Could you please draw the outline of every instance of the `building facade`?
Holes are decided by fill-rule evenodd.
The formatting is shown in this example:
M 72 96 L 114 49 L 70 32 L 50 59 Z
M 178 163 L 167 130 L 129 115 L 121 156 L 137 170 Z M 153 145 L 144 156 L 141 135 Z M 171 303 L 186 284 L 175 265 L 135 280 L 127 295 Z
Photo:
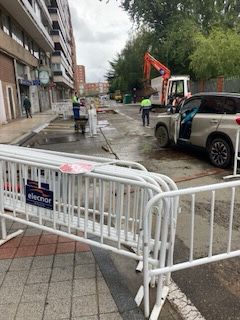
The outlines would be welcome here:
M 24 111 L 22 107 L 24 96 L 28 95 L 31 101 L 33 113 L 49 108 L 50 104 L 49 89 L 42 85 L 39 80 L 39 75 L 41 68 L 50 75 L 50 54 L 54 49 L 54 44 L 51 38 L 50 34 L 52 27 L 52 22 L 47 7 L 51 3 L 47 0 L 0 0 L 0 125 L 23 115 Z
M 109 83 L 107 82 L 99 82 L 95 83 L 85 83 L 84 88 L 84 92 L 86 96 L 103 95 L 108 93 L 109 89 Z
M 68 0 L 51 0 L 48 9 L 52 22 L 52 26 L 53 28 L 51 32 L 52 39 L 54 43 L 54 51 L 51 59 L 53 76 L 52 83 L 52 100 L 55 102 L 63 100 L 70 98 L 76 86 L 74 82 L 76 65 L 76 52 L 74 39 L 72 29 L 71 18 Z
M 76 70 L 76 85 L 78 94 L 83 95 L 84 93 L 84 87 L 86 82 L 85 67 L 86 66 L 81 65 L 77 65 Z

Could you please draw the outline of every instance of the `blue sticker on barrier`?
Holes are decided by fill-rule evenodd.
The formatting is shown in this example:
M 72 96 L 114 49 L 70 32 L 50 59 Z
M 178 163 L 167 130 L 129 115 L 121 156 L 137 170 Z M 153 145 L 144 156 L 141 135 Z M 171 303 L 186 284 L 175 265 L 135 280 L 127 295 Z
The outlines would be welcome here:
M 32 205 L 39 207 L 41 207 L 46 209 L 53 210 L 53 192 L 47 189 L 42 188 L 38 188 L 35 184 L 31 185 L 26 185 L 25 188 L 26 199 L 26 203 Z

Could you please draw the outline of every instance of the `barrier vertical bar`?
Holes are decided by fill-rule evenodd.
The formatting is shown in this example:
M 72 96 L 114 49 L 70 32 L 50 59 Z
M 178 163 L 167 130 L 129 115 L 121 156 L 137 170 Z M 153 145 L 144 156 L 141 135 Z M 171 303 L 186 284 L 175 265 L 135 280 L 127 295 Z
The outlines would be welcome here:
M 190 243 L 190 255 L 189 260 L 192 261 L 193 259 L 193 253 L 194 237 L 194 229 L 195 213 L 195 194 L 192 194 L 191 197 L 192 198 L 191 205 L 191 226 Z
M 84 226 L 84 237 L 87 238 L 88 217 L 89 201 L 89 193 L 88 195 L 89 189 L 89 179 L 87 176 L 85 179 L 85 209 Z
M 232 232 L 233 219 L 234 207 L 235 191 L 235 187 L 233 187 L 232 190 L 231 204 L 230 211 L 230 218 L 229 222 L 228 243 L 227 252 L 229 253 L 231 250 Z
M 209 250 L 208 257 L 211 257 L 212 255 L 213 239 L 213 232 L 214 218 L 215 202 L 215 191 L 212 191 L 211 204 L 211 209 L 210 226 L 210 233 L 209 246 Z

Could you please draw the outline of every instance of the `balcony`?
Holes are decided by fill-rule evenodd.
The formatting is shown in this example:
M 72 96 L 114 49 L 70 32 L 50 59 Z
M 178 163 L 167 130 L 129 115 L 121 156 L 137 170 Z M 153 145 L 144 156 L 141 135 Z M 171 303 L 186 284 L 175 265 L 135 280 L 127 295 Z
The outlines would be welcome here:
M 51 61 L 52 63 L 56 64 L 60 64 L 69 72 L 70 76 L 74 77 L 73 76 L 73 73 L 72 66 L 66 59 L 64 55 L 61 51 L 56 51 L 52 54 Z
M 53 74 L 53 80 L 55 83 L 60 85 L 64 87 L 74 89 L 74 85 L 73 81 L 63 72 L 61 71 L 54 71 Z
M 24 30 L 27 30 L 28 34 L 35 40 L 39 47 L 47 52 L 52 52 L 54 47 L 53 41 L 47 31 L 39 17 L 36 14 L 33 8 L 30 4 L 28 0 L 18 0 L 14 1 L 4 0 L 0 0 L 0 5 L 8 11 L 10 15 L 14 17 L 15 19 Z
M 62 33 L 64 38 L 67 40 L 65 41 L 70 41 L 69 36 L 69 35 L 66 31 L 66 27 L 65 27 L 59 11 L 57 8 L 55 8 L 51 7 L 53 8 L 48 8 L 49 13 L 54 24 L 58 26 L 59 27 L 55 28 L 61 30 Z
M 70 47 L 67 46 L 64 40 L 60 31 L 55 29 L 53 30 L 52 30 L 50 34 L 51 34 L 53 42 L 54 42 L 55 46 L 55 50 L 60 50 L 64 52 L 67 57 L 68 60 L 71 61 L 71 57 L 70 54 L 71 50 Z

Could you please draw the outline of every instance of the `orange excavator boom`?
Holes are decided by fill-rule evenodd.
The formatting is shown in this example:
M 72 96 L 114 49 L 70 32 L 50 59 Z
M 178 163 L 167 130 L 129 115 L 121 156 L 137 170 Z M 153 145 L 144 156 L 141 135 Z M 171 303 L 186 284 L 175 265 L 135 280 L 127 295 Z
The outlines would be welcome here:
M 160 74 L 160 76 L 162 76 L 164 80 L 168 80 L 170 78 L 171 74 L 170 70 L 164 65 L 157 60 L 148 53 L 150 52 L 146 52 L 144 56 L 144 78 L 149 81 L 150 79 L 151 66 L 153 66 Z

